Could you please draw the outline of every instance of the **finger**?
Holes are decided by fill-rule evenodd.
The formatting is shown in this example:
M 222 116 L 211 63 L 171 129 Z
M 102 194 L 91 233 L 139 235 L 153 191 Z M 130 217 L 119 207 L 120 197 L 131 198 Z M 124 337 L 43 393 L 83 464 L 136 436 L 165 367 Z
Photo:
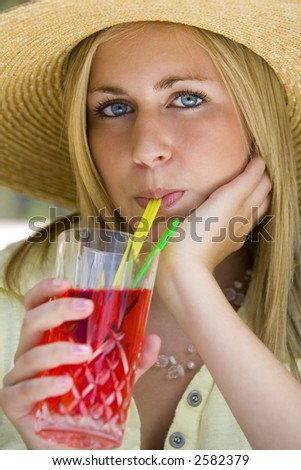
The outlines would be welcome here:
M 237 248 L 247 240 L 248 236 L 253 228 L 261 222 L 261 220 L 267 212 L 269 208 L 271 199 L 269 194 L 259 207 L 253 207 L 251 216 L 248 219 L 243 217 L 238 217 L 234 222 L 233 218 L 231 228 L 230 238 L 237 243 Z
M 45 303 L 27 312 L 24 319 L 21 329 L 19 346 L 15 357 L 16 359 L 26 351 L 40 343 L 44 332 L 52 328 L 59 326 L 66 321 L 75 320 L 73 321 L 84 319 L 92 313 L 94 306 L 93 300 L 81 298 L 61 298 Z
M 24 303 L 26 310 L 30 310 L 36 307 L 41 304 L 47 302 L 51 298 L 60 296 L 64 294 L 71 286 L 70 282 L 66 280 L 55 279 L 51 278 L 46 278 L 48 279 L 44 279 L 38 283 L 27 292 L 24 297 Z
M 255 189 L 251 194 L 249 198 L 245 201 L 244 206 L 244 210 L 248 213 L 251 209 L 250 220 L 250 229 L 254 228 L 255 225 L 259 223 L 261 218 L 265 215 L 269 208 L 271 201 L 271 197 L 272 183 L 268 174 L 266 170 L 261 179 Z
M 88 360 L 92 354 L 92 349 L 89 345 L 77 343 L 59 342 L 58 342 L 36 347 L 30 350 L 18 358 L 14 368 L 6 375 L 3 382 L 5 386 L 10 386 L 28 379 L 45 371 L 52 369 L 61 365 L 74 364 L 79 364 Z
M 161 341 L 158 335 L 152 334 L 145 337 L 144 340 L 137 368 L 136 377 L 136 381 L 154 364 L 158 356 L 161 345 Z
M 254 184 L 256 188 L 258 186 L 257 185 L 261 180 L 264 174 L 268 175 L 266 168 L 266 164 L 262 157 L 258 155 L 254 155 L 250 160 L 244 171 L 237 178 L 239 183 L 243 185 L 246 181 L 250 179 Z M 249 191 L 253 192 L 253 188 L 251 189 L 248 188 L 247 191 L 250 190 Z
M 258 183 L 254 190 L 246 200 L 243 206 L 247 208 L 252 207 L 260 207 L 264 202 L 268 196 L 272 189 L 272 183 L 267 172 L 268 171 L 265 171 L 262 176 L 262 177 Z
M 46 377 L 33 379 L 22 382 L 10 387 L 6 387 L 0 390 L 0 404 L 6 414 L 12 421 L 20 419 L 32 412 L 38 402 L 50 397 L 54 397 L 62 395 L 70 390 L 73 384 L 72 378 L 68 376 L 56 376 L 52 377 Z
M 243 201 L 242 206 L 238 209 L 240 214 L 231 219 L 231 229 L 229 229 L 230 239 L 232 234 L 234 235 L 233 239 L 240 244 L 244 242 L 247 236 L 254 227 L 258 224 L 260 220 L 267 211 L 270 205 L 272 184 L 267 172 L 265 170 L 254 189 L 250 194 L 248 198 Z
M 254 156 L 250 161 L 243 172 L 241 173 L 228 183 L 224 185 L 211 195 L 210 198 L 223 196 L 223 200 L 229 200 L 229 203 L 233 204 L 233 200 L 241 201 L 246 199 L 251 196 L 261 180 L 266 169 L 266 165 L 263 159 L 259 156 Z
M 240 212 L 246 215 L 243 215 L 242 220 L 244 220 L 244 226 L 243 233 L 246 234 L 258 224 L 260 220 L 263 216 L 268 210 L 270 205 L 271 199 L 271 195 L 272 183 L 266 171 L 262 178 L 253 192 L 247 200 L 243 204 L 243 206 Z
M 260 206 L 256 208 L 257 209 L 253 211 L 252 218 L 252 228 L 253 228 L 261 223 L 264 217 L 267 213 L 270 207 L 271 201 L 271 195 L 269 194 Z M 267 220 L 270 222 L 271 218 Z

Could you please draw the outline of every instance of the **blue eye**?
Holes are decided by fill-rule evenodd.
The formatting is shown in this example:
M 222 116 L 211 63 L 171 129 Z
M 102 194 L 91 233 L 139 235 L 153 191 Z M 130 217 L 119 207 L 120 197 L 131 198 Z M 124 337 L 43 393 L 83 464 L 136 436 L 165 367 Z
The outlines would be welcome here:
M 102 117 L 114 118 L 122 116 L 132 111 L 132 108 L 127 104 L 119 102 L 114 102 L 108 101 L 108 102 L 100 104 L 94 110 L 96 114 L 101 116 Z
M 108 105 L 102 109 L 102 113 L 107 116 L 114 117 L 122 116 L 128 112 L 130 108 L 127 104 L 119 103 L 114 103 L 109 105 Z
M 185 108 L 192 108 L 197 107 L 202 104 L 205 100 L 205 95 L 196 93 L 192 93 L 182 92 L 179 96 L 175 98 L 174 102 L 178 107 Z

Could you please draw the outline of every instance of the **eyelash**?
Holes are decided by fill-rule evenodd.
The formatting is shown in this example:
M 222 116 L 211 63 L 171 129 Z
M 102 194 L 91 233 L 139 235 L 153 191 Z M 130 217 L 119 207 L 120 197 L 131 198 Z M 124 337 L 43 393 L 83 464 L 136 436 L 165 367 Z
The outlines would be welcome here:
M 127 106 L 131 106 L 130 105 L 121 100 L 115 99 L 114 100 L 110 98 L 105 98 L 103 101 L 103 102 L 97 104 L 97 106 L 93 109 L 94 113 L 102 118 L 107 119 L 109 119 L 118 117 L 120 116 L 108 116 L 104 114 L 102 114 L 105 108 L 111 105 L 119 103 L 126 104 Z
M 195 106 L 193 107 L 196 108 L 203 104 L 203 103 L 208 101 L 206 93 L 202 92 L 196 92 L 192 90 L 183 90 L 176 95 L 173 101 L 182 96 L 189 95 L 194 96 L 202 100 L 202 102 Z M 182 109 L 189 109 L 189 107 L 185 108 L 184 106 Z
M 126 113 L 120 116 L 108 116 L 103 113 L 104 109 L 111 105 L 118 103 L 126 104 L 127 106 L 131 106 L 125 102 L 117 99 L 105 98 L 103 102 L 99 103 L 93 110 L 96 115 L 104 119 L 114 119 L 120 117 L 130 113 Z M 191 109 L 195 109 L 202 105 L 203 103 L 208 101 L 206 93 L 201 92 L 197 92 L 186 89 L 188 90 L 183 90 L 177 93 L 177 94 L 172 101 L 174 101 L 182 96 L 191 95 L 196 97 L 202 100 L 202 102 L 192 107 L 177 107 L 181 110 Z

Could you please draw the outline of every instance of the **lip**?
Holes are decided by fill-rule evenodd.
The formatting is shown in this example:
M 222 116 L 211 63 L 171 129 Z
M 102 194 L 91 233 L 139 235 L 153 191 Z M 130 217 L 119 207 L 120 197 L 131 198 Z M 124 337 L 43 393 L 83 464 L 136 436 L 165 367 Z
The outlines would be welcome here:
M 181 199 L 185 192 L 184 190 L 175 189 L 171 189 L 157 188 L 159 189 L 145 191 L 145 192 L 138 194 L 135 198 L 137 202 L 142 208 L 146 207 L 150 199 L 157 199 L 162 198 L 161 206 L 160 209 L 168 209 L 173 206 Z

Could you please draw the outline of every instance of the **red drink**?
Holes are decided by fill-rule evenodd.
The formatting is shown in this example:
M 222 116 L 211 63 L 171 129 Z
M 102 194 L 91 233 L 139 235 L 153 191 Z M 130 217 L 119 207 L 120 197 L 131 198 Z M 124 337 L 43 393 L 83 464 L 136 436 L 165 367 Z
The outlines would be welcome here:
M 94 353 L 90 361 L 80 365 L 64 365 L 46 372 L 42 375 L 70 375 L 74 381 L 72 389 L 63 396 L 47 399 L 39 408 L 37 415 L 37 433 L 51 441 L 71 447 L 81 448 L 108 449 L 115 448 L 121 445 L 135 374 L 136 364 L 141 347 L 151 295 L 151 291 L 147 289 L 131 289 L 119 290 L 111 289 L 95 290 L 71 289 L 63 297 L 83 297 L 93 299 L 95 306 L 93 314 L 84 320 L 67 322 L 57 328 L 51 330 L 45 335 L 44 343 L 66 341 L 91 344 Z M 43 428 L 39 430 L 39 422 L 43 424 Z

